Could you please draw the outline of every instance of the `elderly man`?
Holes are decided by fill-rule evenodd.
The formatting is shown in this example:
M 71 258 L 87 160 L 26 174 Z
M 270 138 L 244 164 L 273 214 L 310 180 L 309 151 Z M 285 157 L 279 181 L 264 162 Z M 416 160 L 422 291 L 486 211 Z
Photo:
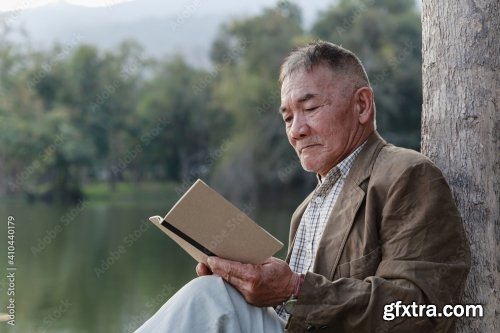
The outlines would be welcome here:
M 209 258 L 208 267 L 199 263 L 197 267 L 198 278 L 189 283 L 168 301 L 138 332 L 302 332 L 309 331 L 332 332 L 454 332 L 454 319 L 437 316 L 445 304 L 459 304 L 470 263 L 469 249 L 460 217 L 447 184 L 440 171 L 422 154 L 386 143 L 375 130 L 375 106 L 373 92 L 361 62 L 353 53 L 332 43 L 319 41 L 293 51 L 281 66 L 281 113 L 289 142 L 295 150 L 305 170 L 316 173 L 319 184 L 292 215 L 289 248 L 286 262 L 272 257 L 261 265 L 249 265 L 213 257 Z M 433 306 L 438 310 L 434 314 L 426 310 Z

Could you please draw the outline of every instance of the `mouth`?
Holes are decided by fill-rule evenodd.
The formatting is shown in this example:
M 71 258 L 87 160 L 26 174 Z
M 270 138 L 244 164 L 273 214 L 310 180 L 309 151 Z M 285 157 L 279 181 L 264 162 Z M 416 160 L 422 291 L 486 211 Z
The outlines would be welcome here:
M 312 148 L 318 146 L 320 146 L 320 144 L 309 144 L 311 145 L 306 145 L 300 148 L 299 149 L 299 153 L 301 153 L 306 149 Z

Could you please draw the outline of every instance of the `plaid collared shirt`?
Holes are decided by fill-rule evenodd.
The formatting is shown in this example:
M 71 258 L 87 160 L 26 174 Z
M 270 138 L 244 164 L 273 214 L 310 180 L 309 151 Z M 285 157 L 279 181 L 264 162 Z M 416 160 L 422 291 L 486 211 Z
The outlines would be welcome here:
M 293 272 L 304 274 L 312 270 L 312 265 L 324 230 L 333 207 L 341 191 L 352 164 L 364 145 L 363 143 L 347 157 L 330 170 L 323 180 L 318 174 L 319 187 L 315 191 L 302 217 L 297 231 L 289 265 Z M 276 309 L 278 314 L 287 321 L 288 316 L 282 307 L 278 306 Z

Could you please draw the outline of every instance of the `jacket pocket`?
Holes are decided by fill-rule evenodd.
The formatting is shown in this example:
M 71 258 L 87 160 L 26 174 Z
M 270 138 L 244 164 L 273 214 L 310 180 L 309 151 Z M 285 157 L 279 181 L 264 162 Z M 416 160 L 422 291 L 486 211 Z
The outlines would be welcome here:
M 375 275 L 376 271 L 381 260 L 381 247 L 379 246 L 362 257 L 343 263 L 338 266 L 338 271 L 334 279 L 343 278 L 352 278 L 363 279 L 367 277 Z

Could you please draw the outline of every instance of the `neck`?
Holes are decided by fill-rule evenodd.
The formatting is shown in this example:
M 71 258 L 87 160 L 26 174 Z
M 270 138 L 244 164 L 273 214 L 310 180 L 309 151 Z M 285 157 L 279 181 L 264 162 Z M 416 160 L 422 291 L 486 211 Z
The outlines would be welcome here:
M 325 171 L 317 172 L 322 177 L 320 178 L 324 178 L 332 168 L 336 166 L 346 158 L 362 144 L 366 141 L 366 140 L 374 131 L 373 127 L 367 128 L 369 127 L 364 127 L 358 131 L 353 136 L 348 147 L 345 151 L 332 166 Z

